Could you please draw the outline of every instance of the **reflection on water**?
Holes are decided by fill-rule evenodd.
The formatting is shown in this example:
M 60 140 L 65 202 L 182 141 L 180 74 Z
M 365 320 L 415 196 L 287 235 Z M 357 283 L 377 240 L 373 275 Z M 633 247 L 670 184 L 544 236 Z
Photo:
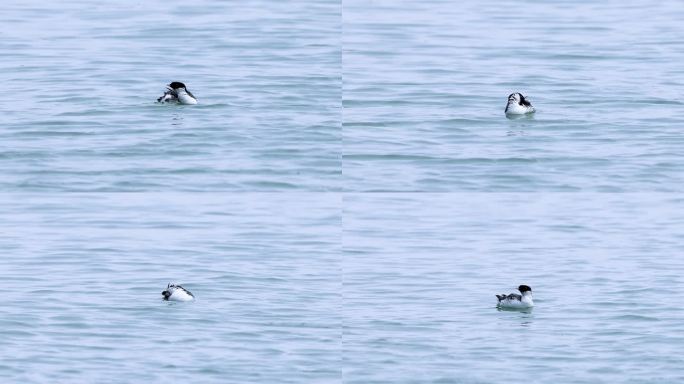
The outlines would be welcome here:
M 179 114 L 173 114 L 172 121 L 172 123 L 171 124 L 175 126 L 182 126 L 183 124 L 183 116 Z
M 513 312 L 526 313 L 530 313 L 532 312 L 534 307 L 528 308 L 516 308 L 506 307 L 496 306 L 497 310 L 503 312 Z
M 510 120 L 533 120 L 535 116 L 536 113 L 531 113 L 529 114 L 520 115 L 512 114 L 505 114 L 506 118 Z

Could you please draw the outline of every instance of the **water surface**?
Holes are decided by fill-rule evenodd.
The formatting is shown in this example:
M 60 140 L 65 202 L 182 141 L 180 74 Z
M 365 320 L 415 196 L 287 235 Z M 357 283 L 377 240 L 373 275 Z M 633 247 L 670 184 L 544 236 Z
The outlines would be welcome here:
M 6 195 L 0 199 L 0 248 L 3 254 L 0 264 L 0 279 L 3 283 L 3 304 L 0 308 L 0 380 L 4 383 L 96 382 L 101 383 L 161 382 L 228 383 L 339 383 L 340 372 L 340 225 L 339 196 L 324 194 L 200 194 L 189 200 L 185 193 L 96 194 L 40 195 Z M 171 280 L 181 284 L 195 294 L 195 302 L 173 303 L 162 301 L 161 292 Z
M 344 375 L 346 383 L 407 383 L 428 382 L 451 383 L 678 383 L 684 379 L 680 368 L 684 362 L 680 351 L 684 346 L 684 310 L 678 305 L 683 289 L 684 216 L 679 209 L 683 199 L 665 194 L 535 193 L 531 194 L 438 193 L 434 194 L 352 194 L 345 199 L 344 226 Z M 495 294 L 512 292 L 521 284 L 531 285 L 536 306 L 529 312 L 497 311 Z
M 350 1 L 344 3 L 343 65 L 344 91 L 344 188 L 355 191 L 680 191 L 684 178 L 679 156 L 684 152 L 684 105 L 682 101 L 684 46 L 684 30 L 679 26 L 684 14 L 680 1 L 638 1 L 627 4 L 621 1 L 581 2 L 480 1 L 455 5 L 452 1 Z M 516 92 L 529 96 L 538 111 L 533 118 L 506 119 L 503 112 L 508 94 Z
M 71 0 L 58 2 L 16 1 L 3 2 L 0 34 L 0 79 L 6 99 L 0 106 L 0 162 L 0 190 L 25 191 L 265 191 L 327 191 L 340 189 L 341 167 L 341 138 L 340 3 L 323 0 L 302 1 L 291 4 L 274 1 L 229 2 L 205 1 L 186 3 L 165 1 L 97 3 Z M 155 101 L 170 81 L 183 81 L 201 102 L 196 106 L 155 105 Z

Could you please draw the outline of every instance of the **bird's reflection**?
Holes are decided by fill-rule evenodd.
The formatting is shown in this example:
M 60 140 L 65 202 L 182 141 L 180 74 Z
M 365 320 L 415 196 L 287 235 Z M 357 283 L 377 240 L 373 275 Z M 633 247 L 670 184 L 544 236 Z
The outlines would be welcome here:
M 175 126 L 182 126 L 183 124 L 183 119 L 182 115 L 178 114 L 174 114 L 172 118 L 172 120 L 171 124 Z
M 520 315 L 517 316 L 520 321 L 520 325 L 524 327 L 529 327 L 532 323 L 533 318 L 532 314 L 533 308 L 505 308 L 497 307 L 498 312 L 516 312 Z

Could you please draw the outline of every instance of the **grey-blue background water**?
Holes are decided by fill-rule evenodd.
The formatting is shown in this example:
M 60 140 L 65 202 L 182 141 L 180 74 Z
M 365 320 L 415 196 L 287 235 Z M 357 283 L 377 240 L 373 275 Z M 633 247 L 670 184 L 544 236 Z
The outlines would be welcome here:
M 5 195 L 0 200 L 0 248 L 2 252 L 0 275 L 4 291 L 0 314 L 0 383 L 163 383 L 286 383 L 339 382 L 340 337 L 340 197 L 333 194 L 201 194 L 190 198 L 184 193 L 101 194 L 45 196 Z M 182 284 L 198 298 L 192 303 L 172 303 L 161 301 L 161 292 L 170 280 Z
M 76 383 L 80 382 L 291 383 L 340 382 L 340 196 L 326 192 L 341 189 L 341 5 L 334 1 L 255 1 L 116 1 L 4 1 L 0 11 L 0 81 L 5 96 L 0 104 L 0 280 L 6 288 L 0 312 L 0 383 Z M 195 107 L 154 104 L 170 81 L 184 81 L 201 102 Z M 163 303 L 160 293 L 170 280 L 185 285 L 198 299 L 186 306 Z
M 516 0 L 463 2 L 439 1 L 348 0 L 344 4 L 343 65 L 344 71 L 344 188 L 354 191 L 503 191 L 527 190 L 560 191 L 680 191 L 684 176 L 679 155 L 684 152 L 684 106 L 682 102 L 684 49 L 684 7 L 680 1 L 520 1 Z M 533 118 L 508 120 L 503 112 L 508 94 L 518 91 L 530 97 L 538 111 Z
M 4 1 L 0 15 L 0 78 L 4 96 L 0 108 L 2 123 L 0 130 L 0 187 L 4 190 L 58 191 L 227 190 L 336 190 L 340 189 L 341 105 L 340 4 L 333 1 L 319 0 L 290 2 L 264 1 L 227 2 L 213 1 L 134 1 L 98 2 L 71 0 L 55 2 L 37 1 Z M 183 81 L 198 98 L 201 104 L 189 108 L 153 103 L 171 81 Z
M 682 198 L 664 194 L 542 193 L 438 194 L 351 194 L 344 199 L 344 375 L 347 383 L 678 383 L 683 381 L 684 311 L 679 304 L 684 287 L 684 215 Z M 530 313 L 497 311 L 495 294 L 514 292 L 520 283 L 532 286 L 536 306 Z
M 0 383 L 72 382 L 404 383 L 431 382 L 456 383 L 658 383 L 681 382 L 682 312 L 677 306 L 682 286 L 681 197 L 647 192 L 681 191 L 684 113 L 681 98 L 684 53 L 683 6 L 678 2 L 476 1 L 306 1 L 68 2 L 4 1 L 0 13 L 0 79 L 4 97 L 0 105 L 0 277 L 4 292 L 0 315 Z M 520 282 L 532 285 L 538 305 L 531 313 L 497 312 L 493 294 L 512 291 Z M 154 104 L 166 83 L 183 80 L 201 103 L 192 107 Z M 516 90 L 529 96 L 539 111 L 534 117 L 508 120 L 502 115 L 506 96 Z M 162 302 L 160 292 L 170 280 L 185 284 L 199 299 L 181 306 Z M 639 194 L 585 192 L 644 191 Z

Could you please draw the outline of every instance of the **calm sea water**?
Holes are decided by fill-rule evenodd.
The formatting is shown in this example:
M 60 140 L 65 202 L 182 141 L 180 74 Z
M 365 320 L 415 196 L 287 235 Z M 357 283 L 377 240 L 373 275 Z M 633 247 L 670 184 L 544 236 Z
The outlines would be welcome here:
M 331 0 L 289 2 L 267 1 L 224 2 L 214 1 L 175 2 L 163 1 L 134 1 L 98 2 L 71 0 L 56 2 L 32 1 L 5 1 L 0 16 L 0 82 L 3 86 L 4 102 L 0 104 L 2 123 L 0 130 L 0 189 L 17 191 L 162 191 L 251 190 L 324 191 L 339 190 L 341 177 L 341 137 L 340 4 Z M 154 103 L 170 81 L 183 81 L 199 99 L 199 106 L 158 105 Z
M 683 382 L 684 311 L 679 304 L 684 285 L 684 211 L 671 209 L 683 205 L 682 198 L 669 195 L 576 193 L 444 194 L 356 194 L 345 197 L 344 227 L 344 375 L 346 383 L 678 383 Z M 497 311 L 495 294 L 512 292 L 522 283 L 532 286 L 536 306 L 529 312 Z
M 358 0 L 148 2 L 4 1 L 0 15 L 0 211 L 0 277 L 4 292 L 0 313 L 0 383 L 142 382 L 233 383 L 681 383 L 684 312 L 677 305 L 684 287 L 682 196 L 684 139 L 684 68 L 684 7 L 677 1 L 479 1 L 475 2 Z M 533 287 L 537 306 L 530 312 L 496 311 L 494 294 L 512 292 L 521 282 Z M 196 106 L 160 105 L 153 103 L 170 81 L 184 81 L 201 102 Z M 503 112 L 507 95 L 518 90 L 531 98 L 539 112 L 531 118 L 506 119 Z M 196 303 L 163 303 L 160 293 L 169 281 L 181 283 L 198 296 Z
M 4 383 L 130 383 L 139 382 L 228 383 L 339 383 L 340 291 L 340 197 L 333 194 L 258 194 L 198 195 L 190 199 L 184 193 L 136 194 L 100 194 L 46 196 L 6 195 L 0 201 L 0 247 L 3 251 L 0 272 L 4 292 L 0 316 L 0 381 Z M 193 303 L 172 303 L 161 301 L 161 292 L 170 280 L 182 284 L 198 298 Z
M 684 152 L 684 104 L 682 100 L 684 85 L 684 30 L 680 26 L 684 11 L 681 1 L 544 1 L 478 1 L 459 3 L 440 1 L 349 0 L 344 3 L 343 65 L 344 71 L 344 188 L 353 191 L 653 191 L 681 191 L 684 178 L 680 155 Z M 530 97 L 538 110 L 535 117 L 512 120 L 506 119 L 503 112 L 508 94 L 518 91 Z

